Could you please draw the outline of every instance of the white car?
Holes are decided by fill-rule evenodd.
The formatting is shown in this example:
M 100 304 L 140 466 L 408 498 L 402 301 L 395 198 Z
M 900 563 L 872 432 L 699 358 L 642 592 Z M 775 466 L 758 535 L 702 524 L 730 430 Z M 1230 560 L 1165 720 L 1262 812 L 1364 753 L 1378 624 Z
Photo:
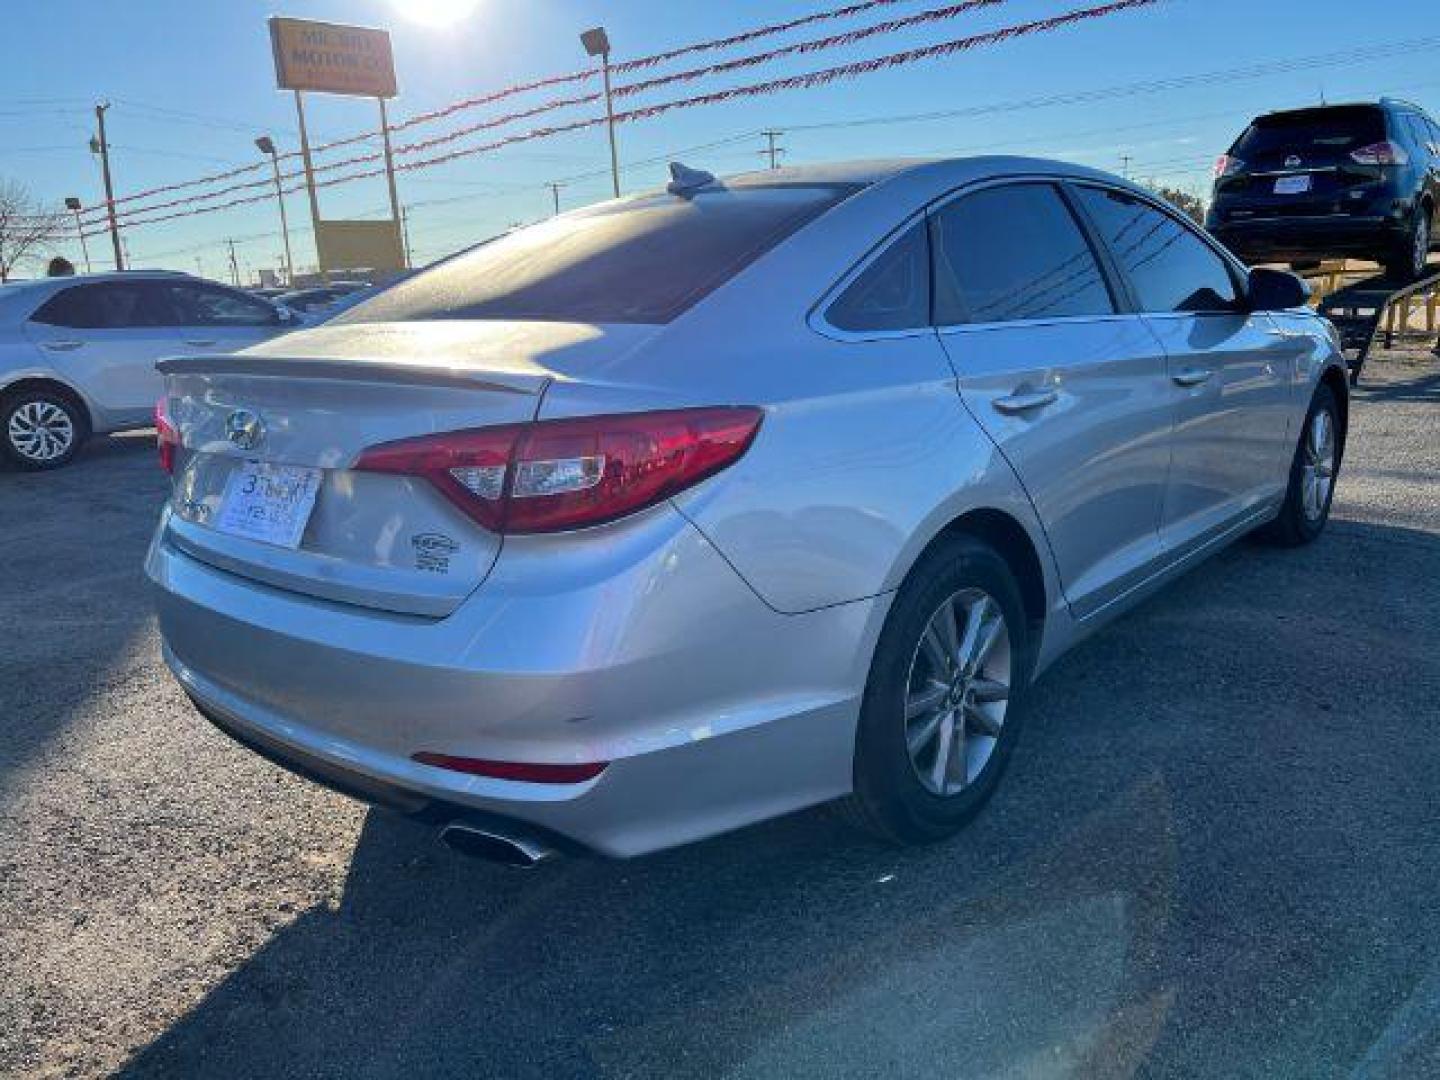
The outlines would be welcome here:
M 87 436 L 149 426 L 162 385 L 155 363 L 168 355 L 229 354 L 299 325 L 287 309 L 237 290 L 180 273 L 144 271 L 44 279 L 0 285 L 0 450 L 24 469 L 48 469 L 68 464 Z

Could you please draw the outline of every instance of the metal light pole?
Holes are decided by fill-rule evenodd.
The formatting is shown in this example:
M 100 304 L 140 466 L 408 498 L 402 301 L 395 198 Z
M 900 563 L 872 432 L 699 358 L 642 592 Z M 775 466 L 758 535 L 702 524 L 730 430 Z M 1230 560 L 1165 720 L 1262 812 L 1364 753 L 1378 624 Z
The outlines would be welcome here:
M 107 102 L 100 102 L 95 107 L 98 130 L 98 147 L 101 158 L 108 219 L 114 251 L 115 267 L 117 271 L 124 270 L 125 264 L 116 215 L 113 188 L 105 126 L 105 113 L 111 105 Z
M 603 78 L 614 197 L 619 198 L 621 193 L 615 127 L 610 65 L 610 43 L 604 27 L 597 27 L 581 33 L 581 41 L 589 56 L 601 58 Z
M 284 242 L 286 284 L 294 287 L 294 272 L 287 216 L 277 149 L 272 139 L 268 136 L 261 136 L 255 139 L 255 144 L 260 151 L 270 157 L 272 163 L 276 197 L 279 210 Z
M 393 153 L 391 142 L 386 100 L 383 96 L 377 98 L 381 127 L 383 153 L 392 218 L 397 242 L 399 243 L 401 259 L 405 269 L 409 268 L 408 246 L 405 242 L 401 208 L 397 189 Z
M 85 234 L 80 215 L 82 208 L 81 200 L 77 197 L 66 197 L 65 202 L 66 208 L 74 213 L 77 232 L 81 245 L 87 274 L 93 273 Z

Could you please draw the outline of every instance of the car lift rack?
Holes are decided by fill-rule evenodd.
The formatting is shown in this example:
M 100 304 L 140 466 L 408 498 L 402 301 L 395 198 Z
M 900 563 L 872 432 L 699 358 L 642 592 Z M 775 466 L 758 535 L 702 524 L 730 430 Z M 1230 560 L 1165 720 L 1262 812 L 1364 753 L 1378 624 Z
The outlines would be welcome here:
M 1383 273 L 1343 287 L 1325 296 L 1317 309 L 1337 327 L 1350 370 L 1352 385 L 1358 385 L 1361 373 L 1384 322 L 1384 345 L 1387 349 L 1393 346 L 1399 320 L 1402 327 L 1416 297 L 1429 301 L 1430 320 L 1427 328 L 1434 331 L 1434 314 L 1440 295 L 1440 268 L 1432 264 L 1427 275 L 1409 284 L 1401 284 Z

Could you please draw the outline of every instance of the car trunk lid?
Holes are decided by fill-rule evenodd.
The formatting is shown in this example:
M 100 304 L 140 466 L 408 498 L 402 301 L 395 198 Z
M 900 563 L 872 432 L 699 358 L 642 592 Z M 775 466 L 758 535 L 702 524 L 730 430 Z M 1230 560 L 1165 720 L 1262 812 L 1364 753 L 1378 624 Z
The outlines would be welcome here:
M 569 324 L 471 323 L 337 326 L 301 333 L 234 356 L 168 360 L 159 365 L 166 378 L 165 406 L 180 445 L 166 538 L 195 558 L 270 586 L 327 600 L 434 618 L 449 614 L 486 579 L 503 540 L 461 513 L 424 479 L 357 471 L 352 466 L 367 447 L 415 436 L 531 421 L 559 363 L 585 365 L 645 337 L 644 328 L 603 329 Z

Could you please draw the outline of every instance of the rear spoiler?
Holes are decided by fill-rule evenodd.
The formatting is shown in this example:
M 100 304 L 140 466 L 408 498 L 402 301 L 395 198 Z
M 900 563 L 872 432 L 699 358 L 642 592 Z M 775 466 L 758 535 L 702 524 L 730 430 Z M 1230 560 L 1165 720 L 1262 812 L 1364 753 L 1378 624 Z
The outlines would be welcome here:
M 268 377 L 291 377 L 441 386 L 536 396 L 542 393 L 554 377 L 537 373 L 485 370 L 468 370 L 461 366 L 414 361 L 366 358 L 296 358 L 238 355 L 169 357 L 158 362 L 155 367 L 162 375 L 238 375 Z

